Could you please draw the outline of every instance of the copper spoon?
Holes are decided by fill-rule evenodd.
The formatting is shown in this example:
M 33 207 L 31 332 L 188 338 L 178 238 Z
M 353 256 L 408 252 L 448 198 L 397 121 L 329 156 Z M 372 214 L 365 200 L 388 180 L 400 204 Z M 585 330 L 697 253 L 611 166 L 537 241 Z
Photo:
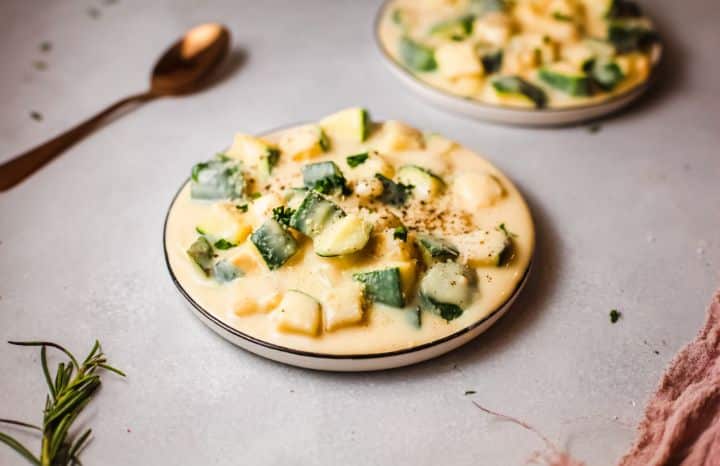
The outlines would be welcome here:
M 152 72 L 149 91 L 127 97 L 115 103 L 91 118 L 41 145 L 30 150 L 0 165 L 0 191 L 8 190 L 22 181 L 73 144 L 92 132 L 107 118 L 130 104 L 140 104 L 159 97 L 187 94 L 199 90 L 209 75 L 216 70 L 227 55 L 230 47 L 230 32 L 220 24 L 210 23 L 197 26 L 191 29 L 165 52 L 156 64 Z

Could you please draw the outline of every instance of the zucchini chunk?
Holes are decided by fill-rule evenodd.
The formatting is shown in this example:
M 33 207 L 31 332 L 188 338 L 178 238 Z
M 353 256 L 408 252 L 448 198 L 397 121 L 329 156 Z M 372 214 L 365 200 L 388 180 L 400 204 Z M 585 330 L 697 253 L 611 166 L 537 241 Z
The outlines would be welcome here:
M 362 272 L 353 274 L 353 279 L 364 284 L 364 294 L 370 300 L 388 305 L 393 307 L 402 308 L 404 304 L 402 289 L 400 270 L 396 267 L 366 272 Z
M 506 0 L 471 0 L 469 8 L 471 12 L 475 15 L 479 17 L 483 16 L 488 13 L 493 12 L 501 12 L 507 10 L 507 4 Z
M 227 158 L 224 154 L 218 154 L 217 158 L 211 160 L 206 162 L 199 163 L 193 166 L 191 177 L 191 197 L 195 199 L 211 200 L 228 199 L 237 199 L 243 196 L 245 188 L 245 181 L 243 175 L 241 162 Z
M 188 255 L 207 277 L 211 276 L 213 269 L 213 264 L 214 252 L 211 244 L 204 236 L 200 236 L 189 248 L 187 252 Z
M 308 164 L 302 167 L 303 182 L 306 188 L 314 190 L 324 194 L 329 194 L 337 189 L 346 190 L 346 180 L 343 174 L 335 163 L 330 161 Z
M 456 244 L 462 258 L 470 265 L 476 267 L 488 266 L 497 267 L 505 265 L 512 257 L 512 241 L 509 235 L 499 228 L 492 230 L 480 230 L 452 237 L 453 243 Z
M 270 270 L 278 269 L 298 251 L 298 245 L 293 236 L 279 223 L 273 219 L 268 219 L 256 230 L 251 234 L 250 239 L 257 249 Z
M 309 191 L 297 209 L 290 218 L 289 225 L 293 228 L 312 238 L 316 237 L 329 224 L 336 219 L 345 216 L 345 214 L 340 207 L 320 194 L 314 191 Z
M 232 281 L 244 275 L 244 272 L 240 269 L 236 267 L 233 263 L 227 260 L 220 260 L 214 265 L 213 270 L 213 275 L 216 280 L 220 283 L 224 283 Z
M 584 72 L 576 70 L 564 63 L 559 63 L 552 66 L 544 67 L 539 70 L 538 77 L 549 86 L 569 95 L 576 97 L 584 97 L 592 95 L 592 81 Z
M 414 71 L 426 72 L 435 70 L 437 67 L 433 49 L 424 45 L 420 44 L 405 36 L 400 39 L 399 52 L 402 62 L 410 69 Z
M 635 2 L 626 0 L 611 0 L 609 8 L 607 9 L 606 18 L 621 18 L 638 17 L 642 16 L 642 10 Z
M 517 76 L 502 76 L 492 80 L 491 84 L 495 91 L 500 95 L 517 97 L 529 101 L 537 108 L 544 108 L 547 104 L 547 97 L 544 91 L 540 88 L 532 84 Z
M 422 325 L 422 309 L 419 305 L 415 308 L 407 311 L 407 318 L 409 323 L 414 327 L 419 329 Z
M 503 49 L 498 50 L 493 52 L 484 53 L 481 57 L 481 61 L 483 68 L 484 72 L 486 75 L 495 73 L 500 71 L 502 66 L 503 56 Z
M 325 118 L 319 122 L 319 125 L 330 138 L 346 139 L 352 141 L 364 142 L 369 135 L 371 126 L 370 116 L 368 110 L 364 108 L 356 107 L 340 111 Z
M 362 250 L 368 242 L 373 228 L 372 224 L 366 221 L 358 215 L 352 214 L 337 219 L 322 230 L 313 240 L 313 245 L 315 253 L 324 257 L 332 257 L 351 254 Z
M 419 199 L 426 200 L 432 199 L 437 197 L 441 194 L 445 187 L 444 181 L 438 176 L 426 169 L 415 165 L 405 165 L 398 170 L 397 177 L 399 182 L 406 185 L 413 186 L 412 191 L 413 196 Z
M 608 26 L 608 39 L 615 47 L 618 53 L 626 53 L 636 51 L 645 51 L 652 45 L 658 41 L 659 37 L 656 32 L 652 29 L 648 21 L 641 19 L 625 19 L 621 20 L 612 20 Z
M 423 309 L 437 314 L 447 321 L 460 317 L 472 300 L 473 280 L 468 276 L 468 272 L 462 265 L 450 262 L 436 264 L 430 268 L 420 283 L 420 302 Z
M 605 91 L 611 91 L 626 77 L 618 64 L 612 61 L 596 59 L 598 60 L 592 60 L 586 67 L 586 71 L 590 74 L 595 85 Z
M 446 240 L 427 234 L 419 233 L 416 238 L 416 242 L 421 252 L 424 262 L 429 266 L 437 262 L 449 261 L 453 261 L 457 259 L 459 255 L 458 248 Z
M 398 206 L 404 205 L 413 187 L 400 183 L 396 183 L 378 172 L 374 177 L 381 182 L 383 188 L 382 192 L 378 198 L 382 203 Z
M 311 336 L 316 336 L 320 329 L 321 313 L 321 305 L 315 298 L 303 292 L 296 290 L 288 290 L 280 303 L 273 313 L 273 317 L 276 323 L 277 329 L 284 332 L 305 334 Z
M 437 23 L 430 28 L 427 35 L 454 40 L 462 40 L 471 35 L 473 30 L 473 23 L 476 17 L 472 14 L 468 14 L 460 17 L 447 20 Z

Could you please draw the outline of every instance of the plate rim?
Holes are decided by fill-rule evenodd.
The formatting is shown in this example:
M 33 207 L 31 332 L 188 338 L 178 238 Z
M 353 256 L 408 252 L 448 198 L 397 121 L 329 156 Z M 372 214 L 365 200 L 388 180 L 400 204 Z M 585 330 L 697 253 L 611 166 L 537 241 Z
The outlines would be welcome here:
M 512 303 L 526 283 L 533 264 L 537 248 L 534 248 L 522 277 L 518 282 L 506 300 L 481 319 L 447 336 L 409 348 L 377 353 L 364 353 L 342 354 L 323 353 L 296 349 L 280 345 L 266 341 L 236 329 L 206 309 L 194 300 L 190 294 L 182 285 L 175 274 L 170 263 L 167 242 L 167 230 L 170 214 L 180 194 L 190 181 L 188 176 L 173 196 L 166 213 L 163 225 L 162 238 L 164 261 L 171 279 L 181 296 L 202 316 L 210 323 L 214 324 L 226 332 L 249 343 L 258 345 L 270 350 L 318 360 L 378 360 L 386 358 L 406 355 L 430 349 L 447 343 L 471 332 L 501 312 L 505 314 L 511 309 L 505 309 L 508 304 Z M 231 340 L 230 341 L 237 346 L 240 346 Z
M 535 116 L 542 115 L 559 115 L 572 112 L 585 112 L 595 110 L 599 110 L 604 107 L 611 107 L 615 104 L 626 104 L 625 99 L 633 100 L 651 86 L 657 78 L 657 72 L 664 55 L 664 47 L 661 40 L 654 46 L 657 56 L 653 59 L 651 70 L 646 80 L 609 99 L 594 103 L 558 108 L 528 109 L 504 105 L 498 105 L 460 96 L 436 87 L 420 79 L 407 69 L 391 56 L 380 39 L 379 27 L 386 10 L 394 0 L 383 0 L 375 15 L 373 22 L 373 37 L 376 47 L 383 59 L 393 70 L 420 87 L 426 92 L 435 94 L 435 97 L 451 100 L 456 104 L 465 104 L 473 106 L 480 110 L 487 111 L 504 112 L 518 116 L 525 115 L 531 115 Z M 480 119 L 489 120 L 494 120 L 484 116 Z M 585 118 L 578 118 L 577 121 L 581 121 Z

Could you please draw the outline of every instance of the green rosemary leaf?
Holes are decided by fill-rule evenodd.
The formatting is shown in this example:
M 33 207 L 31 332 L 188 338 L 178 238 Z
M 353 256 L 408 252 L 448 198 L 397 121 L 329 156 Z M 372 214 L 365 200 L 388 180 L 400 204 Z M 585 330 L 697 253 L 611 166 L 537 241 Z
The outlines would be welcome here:
M 3 423 L 17 426 L 24 427 L 40 431 L 42 431 L 42 428 L 38 426 L 20 421 L 11 420 L 9 419 L 1 419 L 0 417 L 0 423 Z
M 89 381 L 81 388 L 76 389 L 76 392 L 72 394 L 50 412 L 44 422 L 47 425 L 55 421 L 64 415 L 69 414 L 81 407 L 88 401 L 100 384 L 99 379 Z
M 91 351 L 88 355 L 83 363 L 84 366 L 88 365 L 88 364 L 93 357 L 94 357 L 98 350 L 101 350 L 99 341 L 96 339 Z
M 80 366 L 77 361 L 75 357 L 67 350 L 63 347 L 55 343 L 42 341 L 8 341 L 8 343 L 13 345 L 20 346 L 47 346 L 52 347 L 61 351 L 67 355 L 71 360 L 76 368 L 80 370 Z
M 103 363 L 99 363 L 97 366 L 102 368 L 115 373 L 123 377 L 126 377 L 126 374 L 122 371 L 107 364 Z
M 55 378 L 55 391 L 56 393 L 60 391 L 64 385 L 63 386 L 63 381 L 65 373 L 64 367 L 65 367 L 63 362 L 60 362 L 58 368 Z M 45 347 L 43 347 L 44 351 Z
M 70 458 L 79 463 L 79 460 L 77 460 L 77 456 L 82 450 L 86 444 L 89 438 L 92 433 L 92 429 L 87 429 L 75 442 L 70 449 L 69 454 Z
M 55 400 L 56 393 L 54 385 L 53 385 L 48 367 L 46 346 L 42 346 L 41 351 L 41 364 L 44 376 L 51 396 Z
M 40 460 L 33 455 L 30 451 L 19 442 L 13 438 L 3 433 L 0 433 L 0 442 L 4 443 L 14 450 L 28 461 L 34 465 L 41 466 Z

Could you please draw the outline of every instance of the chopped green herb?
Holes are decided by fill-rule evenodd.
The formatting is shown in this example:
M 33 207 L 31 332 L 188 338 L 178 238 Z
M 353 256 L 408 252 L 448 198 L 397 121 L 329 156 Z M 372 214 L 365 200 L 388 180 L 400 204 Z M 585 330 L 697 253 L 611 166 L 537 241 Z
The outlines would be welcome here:
M 227 250 L 233 248 L 237 246 L 236 244 L 226 240 L 226 239 L 221 238 L 214 243 L 214 247 L 220 250 Z
M 394 229 L 393 236 L 393 238 L 398 240 L 405 241 L 407 240 L 407 228 L 404 226 L 399 226 Z
M 254 192 L 250 194 L 249 197 L 254 200 L 259 198 L 263 196 L 262 195 L 260 192 Z
M 622 317 L 622 313 L 620 312 L 616 309 L 612 309 L 609 314 L 611 323 L 615 323 Z
M 242 212 L 248 212 L 248 204 L 244 204 L 240 205 L 236 205 L 236 209 Z
M 39 47 L 42 52 L 47 52 L 51 51 L 52 47 L 52 46 L 51 42 L 47 41 L 42 41 Z
M 471 395 L 478 393 L 474 390 L 466 390 L 464 394 L 465 394 L 466 396 Z
M 33 120 L 38 121 L 42 121 L 43 119 L 43 115 L 40 113 L 36 111 L 31 111 L 30 114 L 30 116 Z
M 200 226 L 196 226 L 195 230 L 196 230 L 197 233 L 201 235 L 205 235 L 207 234 Z
M 594 124 L 587 127 L 587 130 L 592 134 L 598 133 L 600 130 L 601 132 L 602 126 L 599 124 Z
M 47 69 L 47 64 L 45 61 L 41 60 L 37 60 L 33 62 L 33 64 L 34 68 L 40 71 L 43 71 Z
M 564 14 L 556 11 L 552 15 L 555 20 L 568 22 L 573 21 L 571 17 Z
M 509 231 L 506 227 L 504 223 L 502 223 L 498 226 L 498 230 L 503 232 L 508 238 L 514 238 L 518 236 L 518 235 Z
M 285 226 L 289 226 L 290 220 L 295 211 L 294 209 L 288 207 L 282 206 L 277 206 L 272 211 L 272 217 L 280 224 Z
M 355 155 L 349 156 L 346 159 L 348 165 L 352 168 L 354 168 L 364 163 L 368 158 L 369 154 L 366 152 L 364 153 L 360 153 Z
M 392 16 L 391 17 L 393 22 L 397 25 L 403 25 L 402 10 L 398 8 L 392 12 Z

